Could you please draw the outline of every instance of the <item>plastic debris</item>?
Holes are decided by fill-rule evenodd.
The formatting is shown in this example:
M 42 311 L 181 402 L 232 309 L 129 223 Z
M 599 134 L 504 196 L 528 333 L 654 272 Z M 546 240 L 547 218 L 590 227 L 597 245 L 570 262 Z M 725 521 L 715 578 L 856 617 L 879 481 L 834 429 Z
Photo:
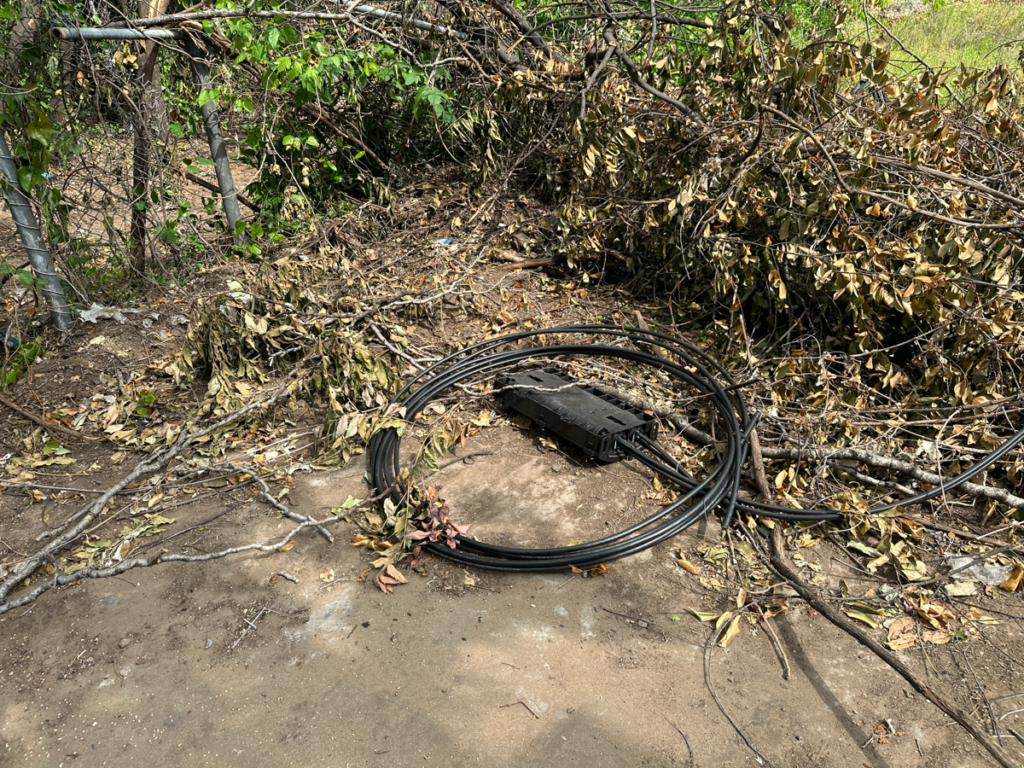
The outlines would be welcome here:
M 0 340 L 2 340 L 8 349 L 13 350 L 20 346 L 20 341 L 18 337 L 14 335 L 10 328 L 7 326 L 0 326 Z
M 104 307 L 94 302 L 90 308 L 79 313 L 79 318 L 81 321 L 95 323 L 102 319 L 111 319 L 123 324 L 128 320 L 126 313 L 135 314 L 139 314 L 143 310 L 111 307 Z
M 962 579 L 969 578 L 989 586 L 997 586 L 1003 583 L 1010 577 L 1012 570 L 1011 566 L 986 565 L 980 562 L 974 562 L 974 559 L 967 557 L 957 557 L 953 556 L 946 559 L 951 569 L 959 571 L 954 575 Z M 963 567 L 964 570 L 957 570 Z M 973 565 L 968 565 L 973 562 Z

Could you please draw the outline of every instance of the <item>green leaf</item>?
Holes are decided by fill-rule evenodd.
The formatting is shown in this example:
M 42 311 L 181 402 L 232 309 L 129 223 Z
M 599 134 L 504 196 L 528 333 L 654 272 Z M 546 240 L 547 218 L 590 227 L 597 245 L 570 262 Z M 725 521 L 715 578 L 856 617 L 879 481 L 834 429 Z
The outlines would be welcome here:
M 18 181 L 25 193 L 30 193 L 33 186 L 41 180 L 41 176 L 33 171 L 32 167 L 22 166 L 17 169 Z
M 867 556 L 874 558 L 882 557 L 883 556 L 881 552 L 874 548 L 857 541 L 849 541 L 846 546 Z
M 50 148 L 52 137 L 52 127 L 46 115 L 38 105 L 33 105 L 37 115 L 37 120 L 27 126 L 27 132 L 30 139 L 36 141 L 45 148 Z

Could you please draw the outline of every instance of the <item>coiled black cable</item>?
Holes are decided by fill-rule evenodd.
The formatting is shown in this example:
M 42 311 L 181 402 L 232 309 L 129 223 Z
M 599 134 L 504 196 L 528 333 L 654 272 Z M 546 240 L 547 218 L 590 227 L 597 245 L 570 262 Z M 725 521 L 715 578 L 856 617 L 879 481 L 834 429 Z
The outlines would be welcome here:
M 522 332 L 478 342 L 445 358 L 418 374 L 399 391 L 390 405 L 405 407 L 405 417 L 409 422 L 445 390 L 471 377 L 532 359 L 565 356 L 609 357 L 656 368 L 705 395 L 723 423 L 725 444 L 719 464 L 703 479 L 694 478 L 654 441 L 639 434 L 632 443 L 618 445 L 622 451 L 680 486 L 685 494 L 644 521 L 586 544 L 544 549 L 504 548 L 459 535 L 456 549 L 430 543 L 428 551 L 467 566 L 503 571 L 542 572 L 589 568 L 640 552 L 679 534 L 716 508 L 728 526 L 736 512 L 795 521 L 838 520 L 836 511 L 824 509 L 795 509 L 738 497 L 742 469 L 747 457 L 750 432 L 757 423 L 728 372 L 716 361 L 692 345 L 657 332 L 609 325 L 580 325 Z M 392 488 L 392 498 L 398 505 L 408 490 L 399 482 L 401 437 L 396 429 L 385 429 L 372 436 L 367 453 L 372 484 L 378 489 Z M 936 488 L 901 501 L 871 509 L 869 513 L 881 513 L 903 505 L 923 502 L 949 491 L 993 465 L 1024 440 L 1024 428 L 975 465 Z M 592 343 L 525 345 L 541 338 L 558 336 L 599 337 L 641 345 L 639 349 Z M 645 351 L 643 347 L 657 347 L 668 355 Z

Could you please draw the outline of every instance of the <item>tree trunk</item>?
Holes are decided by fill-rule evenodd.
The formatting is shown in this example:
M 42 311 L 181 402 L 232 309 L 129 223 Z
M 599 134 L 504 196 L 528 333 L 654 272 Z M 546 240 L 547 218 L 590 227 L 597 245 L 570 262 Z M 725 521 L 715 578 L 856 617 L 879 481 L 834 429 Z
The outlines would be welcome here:
M 130 233 L 131 262 L 134 269 L 141 274 L 146 268 L 147 233 L 147 213 L 150 202 L 149 197 L 149 183 L 150 164 L 148 127 L 143 115 L 137 110 L 133 119 L 133 172 L 131 202 Z
M 157 147 L 161 155 L 166 149 L 169 137 L 168 128 L 169 121 L 167 105 L 162 93 L 162 77 L 159 65 L 159 47 L 157 41 L 147 41 L 140 62 L 139 73 L 142 89 L 143 109 L 150 127 L 154 134 Z M 169 0 L 139 0 L 139 17 L 158 16 L 164 14 L 168 6 Z

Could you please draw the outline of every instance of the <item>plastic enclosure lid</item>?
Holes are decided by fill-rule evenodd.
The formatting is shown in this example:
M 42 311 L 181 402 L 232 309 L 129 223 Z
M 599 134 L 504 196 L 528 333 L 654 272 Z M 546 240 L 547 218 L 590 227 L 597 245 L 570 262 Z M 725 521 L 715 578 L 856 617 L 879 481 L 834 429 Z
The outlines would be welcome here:
M 657 422 L 654 416 L 641 411 L 570 376 L 552 369 L 535 369 L 499 377 L 495 382 L 497 393 L 504 403 L 583 450 L 587 455 L 600 461 L 613 462 L 623 459 L 625 454 L 615 448 L 618 440 L 629 441 L 638 432 L 654 440 L 657 434 Z

